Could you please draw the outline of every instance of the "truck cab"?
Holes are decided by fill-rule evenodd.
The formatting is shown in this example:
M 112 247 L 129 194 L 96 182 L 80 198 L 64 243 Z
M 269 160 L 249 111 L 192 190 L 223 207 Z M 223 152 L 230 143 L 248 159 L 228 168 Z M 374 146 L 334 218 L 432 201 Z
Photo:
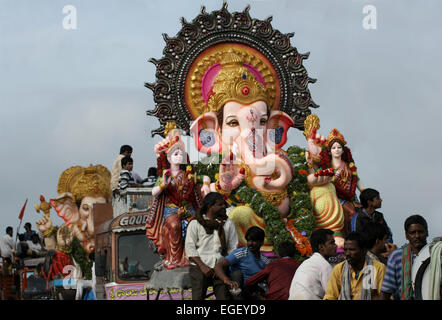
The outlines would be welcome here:
M 160 257 L 155 251 L 145 234 L 145 225 L 152 200 L 151 188 L 128 188 L 114 198 L 112 204 L 102 204 L 94 206 L 94 224 L 96 228 L 95 241 L 95 264 L 96 286 L 96 299 L 101 300 L 133 300 L 148 299 L 147 293 L 145 286 L 151 275 L 155 265 L 161 261 Z

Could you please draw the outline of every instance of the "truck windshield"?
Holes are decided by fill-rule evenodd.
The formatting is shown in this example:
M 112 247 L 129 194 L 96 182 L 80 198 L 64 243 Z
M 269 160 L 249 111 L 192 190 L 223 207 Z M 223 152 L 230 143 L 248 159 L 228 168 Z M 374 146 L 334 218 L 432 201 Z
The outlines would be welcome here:
M 148 239 L 144 233 L 140 233 L 138 234 L 120 235 L 118 239 L 118 274 L 120 279 L 129 281 L 136 280 L 148 280 L 150 274 L 152 273 L 154 265 L 160 260 L 160 256 L 156 253 L 154 253 L 152 249 L 148 244 Z

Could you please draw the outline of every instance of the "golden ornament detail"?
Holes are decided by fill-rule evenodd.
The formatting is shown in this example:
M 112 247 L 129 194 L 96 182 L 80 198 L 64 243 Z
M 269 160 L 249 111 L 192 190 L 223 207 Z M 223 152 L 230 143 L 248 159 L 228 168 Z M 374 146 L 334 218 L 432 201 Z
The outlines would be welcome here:
M 42 212 L 43 212 L 46 217 L 49 217 L 50 213 L 51 206 L 50 203 L 49 204 L 41 194 L 40 199 L 40 205 L 37 204 L 33 207 L 35 208 L 37 213 Z
M 177 129 L 176 122 L 174 121 L 168 121 L 165 126 L 164 132 L 164 136 L 168 136 L 169 131 L 172 131 L 173 129 Z
M 263 199 L 272 205 L 276 207 L 278 207 L 284 199 L 288 197 L 287 189 L 283 189 L 285 190 L 274 192 L 266 192 L 260 191 L 261 195 L 262 195 Z
M 260 100 L 265 101 L 269 109 L 273 109 L 273 102 L 266 89 L 263 84 L 257 81 L 255 77 L 244 64 L 240 56 L 231 49 L 223 56 L 221 63 L 221 70 L 215 79 L 212 91 L 214 94 L 209 98 L 208 105 L 208 111 L 216 112 L 226 103 L 230 101 L 235 101 L 244 104 L 249 104 Z
M 264 101 L 271 110 L 275 109 L 276 97 L 276 88 L 274 76 L 271 70 L 260 58 L 243 48 L 224 46 L 220 46 L 201 59 L 197 65 L 190 71 L 192 75 L 186 89 L 187 100 L 196 118 L 206 112 L 216 112 L 226 103 L 230 101 L 235 101 L 244 104 L 250 104 L 260 100 Z M 206 104 L 202 96 L 202 80 L 204 79 L 206 71 L 220 63 L 221 69 L 215 78 L 211 94 Z M 264 86 L 255 76 L 250 70 L 257 70 L 265 83 Z
M 67 193 L 71 193 L 75 201 L 80 200 L 87 196 L 96 197 L 102 196 L 108 200 L 110 200 L 111 191 L 110 190 L 110 182 L 111 174 L 107 168 L 101 165 L 97 165 L 93 166 L 92 164 L 88 167 L 74 166 L 65 170 L 60 176 L 57 188 L 57 192 L 60 194 Z
M 332 145 L 331 144 L 331 143 L 336 140 L 340 141 L 343 145 L 346 145 L 347 143 L 344 138 L 342 134 L 340 133 L 338 129 L 334 128 L 335 129 L 332 129 L 328 137 L 327 138 L 325 145 L 327 148 Z
M 309 139 L 314 129 L 318 130 L 320 127 L 320 122 L 319 118 L 316 114 L 312 114 L 308 116 L 304 122 L 304 135 L 307 140 Z

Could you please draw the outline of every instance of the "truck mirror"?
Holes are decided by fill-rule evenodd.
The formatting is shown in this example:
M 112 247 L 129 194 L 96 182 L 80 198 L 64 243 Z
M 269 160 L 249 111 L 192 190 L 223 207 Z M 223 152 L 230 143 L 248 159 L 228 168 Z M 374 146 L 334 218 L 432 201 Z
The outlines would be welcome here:
M 106 273 L 106 255 L 100 254 L 96 254 L 95 257 L 95 275 L 98 277 L 104 276 Z

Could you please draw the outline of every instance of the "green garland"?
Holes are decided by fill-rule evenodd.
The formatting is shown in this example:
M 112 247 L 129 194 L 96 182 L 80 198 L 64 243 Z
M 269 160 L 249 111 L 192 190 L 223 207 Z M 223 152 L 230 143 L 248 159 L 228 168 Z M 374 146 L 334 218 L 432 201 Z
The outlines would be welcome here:
M 212 182 L 216 181 L 215 176 L 215 175 L 219 173 L 219 165 L 221 164 L 223 157 L 222 159 L 222 154 L 214 153 L 210 154 L 212 155 L 206 157 L 202 159 L 198 162 L 193 164 L 194 166 L 194 170 L 197 175 L 200 176 L 200 181 L 198 182 L 202 183 L 202 177 L 205 176 L 209 176 Z
M 299 232 L 305 234 L 308 238 L 316 227 L 315 219 L 312 213 L 312 206 L 309 194 L 309 190 L 307 183 L 308 166 L 305 157 L 305 149 L 296 146 L 292 146 L 286 151 L 294 169 L 294 177 L 287 187 L 288 195 L 290 199 L 290 211 L 287 219 L 295 219 L 294 225 Z M 264 200 L 260 192 L 247 186 L 244 180 L 239 187 L 231 193 L 229 198 L 234 206 L 238 205 L 238 198 L 244 203 L 247 203 L 256 214 L 262 217 L 266 226 L 266 235 L 269 242 L 276 248 L 283 241 L 294 241 L 280 216 L 280 212 L 278 208 Z M 219 171 L 219 166 L 222 160 L 222 155 L 215 153 L 194 164 L 195 172 L 201 178 L 205 175 L 209 176 L 212 182 L 216 180 L 215 176 Z M 298 254 L 297 258 L 301 261 L 306 258 Z
M 310 195 L 310 189 L 307 184 L 308 165 L 305 156 L 306 150 L 297 146 L 292 146 L 287 149 L 288 156 L 291 161 L 294 168 L 294 177 L 288 186 L 288 190 L 290 199 L 290 210 L 289 219 L 293 218 L 296 219 L 294 225 L 300 233 L 304 232 L 308 238 L 316 227 L 316 221 L 313 214 L 313 210 Z
M 86 253 L 79 240 L 75 237 L 74 238 L 72 244 L 72 250 L 71 255 L 80 266 L 83 275 L 84 275 L 85 279 L 90 280 L 92 279 L 92 263 L 89 259 Z

